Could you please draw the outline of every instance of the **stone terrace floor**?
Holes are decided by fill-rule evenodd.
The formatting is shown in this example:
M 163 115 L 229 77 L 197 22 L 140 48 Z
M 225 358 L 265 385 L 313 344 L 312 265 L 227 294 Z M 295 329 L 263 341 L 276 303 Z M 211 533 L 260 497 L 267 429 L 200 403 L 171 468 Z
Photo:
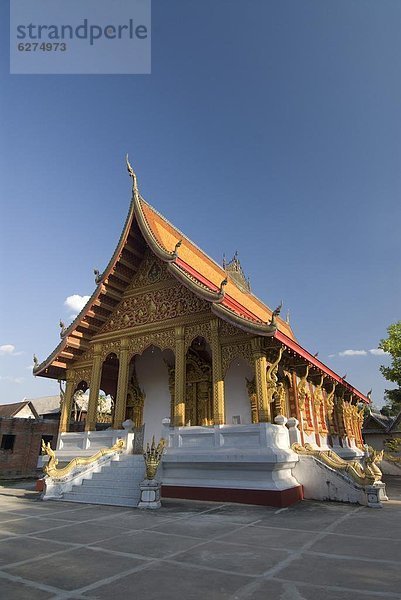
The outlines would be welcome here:
M 70 599 L 198 600 L 348 600 L 401 599 L 401 477 L 387 479 L 390 501 L 380 510 L 342 504 L 305 501 L 287 509 L 188 501 L 165 501 L 160 511 L 150 511 L 39 500 L 32 483 L 0 487 L 0 597 L 6 599 Z

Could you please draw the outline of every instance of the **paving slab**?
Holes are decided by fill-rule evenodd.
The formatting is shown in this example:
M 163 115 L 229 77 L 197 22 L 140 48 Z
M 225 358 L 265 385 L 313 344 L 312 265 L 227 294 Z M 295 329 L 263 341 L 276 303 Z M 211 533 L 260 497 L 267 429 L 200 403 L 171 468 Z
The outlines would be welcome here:
M 112 551 L 117 551 L 152 558 L 164 558 L 199 544 L 199 539 L 177 535 L 170 535 L 150 530 L 145 530 L 126 534 L 123 538 L 120 536 L 98 542 L 90 546 L 106 549 Z
M 63 590 L 74 590 L 123 572 L 128 571 L 139 565 L 144 565 L 145 561 L 131 557 L 103 553 L 91 548 L 76 548 L 64 553 L 51 556 L 44 559 L 14 567 L 4 569 L 4 571 L 30 581 L 39 582 Z
M 361 508 L 354 505 L 349 505 L 331 502 L 323 503 L 308 501 L 304 501 L 294 506 L 273 514 L 269 514 L 260 518 L 257 525 L 261 527 L 275 527 L 287 529 L 294 529 L 319 532 L 329 526 L 343 515 L 347 515 Z
M 46 556 L 50 556 L 54 553 L 67 548 L 66 546 L 60 546 L 59 544 L 27 537 L 20 536 L 16 536 L 13 538 L 1 541 L 0 542 L 0 566 L 1 570 L 5 565 L 10 565 L 21 561 L 30 560 Z
M 380 515 L 376 517 L 372 515 L 372 509 L 364 508 L 360 511 L 351 519 L 345 523 L 339 523 L 333 530 L 334 533 L 342 533 L 352 535 L 356 535 L 367 538 L 372 538 L 395 539 L 401 540 L 401 519 L 395 517 L 395 513 L 394 509 L 398 509 L 398 515 L 401 515 L 401 504 L 389 505 L 387 502 L 382 509 L 379 509 Z
M 343 587 L 371 592 L 388 592 L 400 595 L 401 587 L 401 573 L 400 566 L 392 563 L 375 563 L 371 561 L 364 561 L 356 559 L 352 560 L 342 558 L 322 556 L 316 557 L 312 561 L 310 556 L 303 556 L 292 561 L 290 565 L 279 571 L 279 578 L 294 582 L 311 582 L 324 586 L 335 586 L 339 584 Z
M 146 598 L 146 600 L 192 600 L 230 600 L 238 589 L 246 584 L 250 580 L 244 576 L 236 575 L 227 575 L 226 573 L 200 569 L 195 569 L 189 566 L 161 563 L 155 563 L 143 570 L 84 593 L 84 597 L 103 599 L 123 600 L 135 594 L 135 598 Z
M 57 528 L 65 526 L 69 526 L 69 522 L 64 520 L 51 517 L 32 518 L 26 517 L 22 519 L 12 520 L 1 523 L 0 526 L 1 533 L 22 534 L 36 533 L 47 530 L 51 528 Z
M 291 583 L 274 579 L 258 582 L 258 588 L 253 590 L 249 595 L 240 595 L 241 600 L 268 600 L 272 599 L 277 600 L 375 600 L 379 600 L 385 596 L 368 593 L 369 594 L 356 592 L 352 590 L 345 591 L 340 589 L 328 589 L 327 586 L 312 586 L 304 583 L 298 584 Z M 388 600 L 390 596 L 386 596 Z
M 278 509 L 273 507 L 249 505 L 233 504 L 225 504 L 225 505 L 214 507 L 212 511 L 208 513 L 211 516 L 217 516 L 222 520 L 226 520 L 230 522 L 237 523 L 248 524 L 252 522 L 258 521 L 261 519 L 270 519 L 274 514 L 278 513 L 283 509 Z
M 221 522 L 206 515 L 198 515 L 187 519 L 176 519 L 153 527 L 153 530 L 167 533 L 183 535 L 200 538 L 211 538 L 228 533 L 239 527 L 239 525 L 228 522 Z
M 382 560 L 399 562 L 401 567 L 401 541 L 397 539 L 383 539 L 375 537 L 368 539 L 358 536 L 347 535 L 327 534 L 316 542 L 310 548 L 311 552 L 323 553 L 356 558 L 360 557 L 375 560 Z
M 20 600 L 24 599 L 35 600 L 46 600 L 49 598 L 54 598 L 54 593 L 40 589 L 28 586 L 21 582 L 9 581 L 3 578 L 0 578 L 0 583 L 1 597 L 8 600 Z
M 68 526 L 61 529 L 50 529 L 41 533 L 35 533 L 35 537 L 41 538 L 44 540 L 54 540 L 67 543 L 80 544 L 88 544 L 105 539 L 117 536 L 121 536 L 126 533 L 123 529 L 112 524 L 108 525 L 100 524 L 98 522 L 88 521 L 90 522 L 76 523 L 68 523 Z
M 228 544 L 221 541 L 211 541 L 193 548 L 174 557 L 174 562 L 188 563 L 213 569 L 218 569 L 233 573 L 248 575 L 260 575 L 275 565 L 286 559 L 289 553 L 281 550 L 270 549 L 267 553 L 265 548 L 253 548 L 249 546 L 240 544 Z
M 295 530 L 289 533 L 278 528 L 261 527 L 250 525 L 222 536 L 219 539 L 224 542 L 228 542 L 246 544 L 253 547 L 268 548 L 274 548 L 290 550 L 298 549 L 308 542 L 311 538 L 311 534 L 308 532 Z

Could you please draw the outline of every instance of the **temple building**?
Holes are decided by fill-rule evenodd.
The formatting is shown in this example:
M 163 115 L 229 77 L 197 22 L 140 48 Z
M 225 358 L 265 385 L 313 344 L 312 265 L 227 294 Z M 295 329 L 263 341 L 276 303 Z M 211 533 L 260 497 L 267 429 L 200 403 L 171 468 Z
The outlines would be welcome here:
M 108 265 L 102 273 L 95 271 L 96 288 L 86 305 L 69 327 L 62 326 L 60 343 L 44 362 L 35 361 L 34 375 L 66 381 L 60 423 L 60 439 L 75 430 L 74 412 L 75 399 L 85 394 L 88 399 L 85 414 L 85 432 L 112 430 L 122 431 L 124 422 L 132 421 L 134 431 L 144 430 L 145 441 L 162 435 L 162 423 L 171 436 L 171 447 L 186 447 L 200 449 L 210 431 L 231 432 L 232 445 L 225 439 L 225 447 L 242 448 L 241 432 L 259 431 L 257 425 L 292 421 L 297 424 L 299 444 L 317 449 L 334 449 L 345 459 L 361 456 L 363 443 L 361 432 L 363 417 L 361 404 L 369 402 L 368 398 L 299 344 L 288 321 L 280 318 L 280 306 L 274 311 L 253 295 L 237 255 L 221 266 L 209 257 L 145 201 L 139 193 L 136 176 L 127 160 L 128 170 L 132 180 L 132 199 L 121 237 Z M 176 472 L 171 481 L 171 488 L 183 489 Z

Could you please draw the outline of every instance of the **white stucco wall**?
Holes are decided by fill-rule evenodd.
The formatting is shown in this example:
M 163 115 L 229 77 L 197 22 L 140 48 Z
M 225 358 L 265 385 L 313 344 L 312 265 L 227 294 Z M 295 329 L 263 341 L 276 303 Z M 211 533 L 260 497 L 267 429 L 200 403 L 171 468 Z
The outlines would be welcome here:
M 157 348 L 148 348 L 142 355 L 136 358 L 136 372 L 139 385 L 146 395 L 144 406 L 145 442 L 150 442 L 154 434 L 157 443 L 161 436 L 162 420 L 170 417 L 170 400 L 171 398 L 168 386 L 168 371 L 163 359 L 161 351 Z
M 241 416 L 241 424 L 251 424 L 251 409 L 246 384 L 246 377 L 251 380 L 253 376 L 252 370 L 243 359 L 238 358 L 233 360 L 226 374 L 225 381 L 225 398 L 226 420 L 226 424 L 233 424 L 233 416 Z

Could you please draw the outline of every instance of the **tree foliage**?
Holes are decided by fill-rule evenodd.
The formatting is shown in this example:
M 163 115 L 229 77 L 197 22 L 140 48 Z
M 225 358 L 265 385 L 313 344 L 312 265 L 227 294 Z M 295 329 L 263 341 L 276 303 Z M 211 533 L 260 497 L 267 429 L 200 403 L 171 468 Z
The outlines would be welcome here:
M 387 380 L 397 384 L 396 388 L 385 391 L 386 403 L 381 412 L 388 416 L 396 415 L 401 409 L 401 320 L 387 327 L 388 337 L 380 341 L 379 348 L 380 348 L 391 355 L 391 362 L 390 366 L 381 365 L 380 371 Z

